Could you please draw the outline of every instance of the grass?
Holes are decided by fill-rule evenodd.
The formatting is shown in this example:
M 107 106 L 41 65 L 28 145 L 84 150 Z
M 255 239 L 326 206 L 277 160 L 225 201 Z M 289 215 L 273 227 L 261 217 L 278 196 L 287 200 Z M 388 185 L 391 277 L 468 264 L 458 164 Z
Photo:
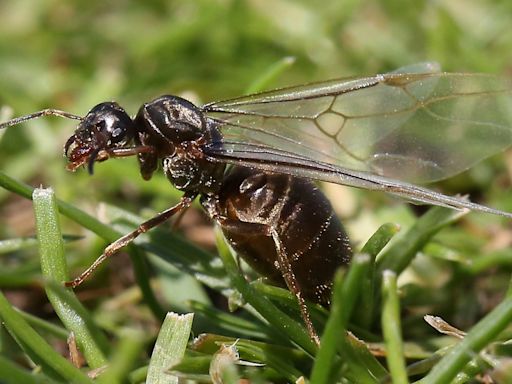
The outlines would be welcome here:
M 480 214 L 463 215 L 443 208 L 418 208 L 376 193 L 328 187 L 326 191 L 342 217 L 358 254 L 350 269 L 338 275 L 331 312 L 312 306 L 312 318 L 323 332 L 320 350 L 307 337 L 294 299 L 287 291 L 241 277 L 230 251 L 194 207 L 177 232 L 162 227 L 141 237 L 127 252 L 133 264 L 127 268 L 124 255 L 116 256 L 76 292 L 62 288 L 60 282 L 78 274 L 112 241 L 148 217 L 178 201 L 180 195 L 159 173 L 149 182 L 142 181 L 134 158 L 99 163 L 92 178 L 83 169 L 69 175 L 60 154 L 74 123 L 50 118 L 0 132 L 0 318 L 0 382 L 91 382 L 88 372 L 104 382 L 143 382 L 148 374 L 154 382 L 175 382 L 184 377 L 201 382 L 229 367 L 225 383 L 248 377 L 253 382 L 294 382 L 302 376 L 314 383 L 352 382 L 357 383 L 397 382 L 446 383 L 476 382 L 483 377 L 507 383 L 512 302 L 509 288 L 512 265 L 510 223 L 501 218 Z M 0 116 L 25 114 L 49 106 L 82 114 L 99 101 L 116 99 L 133 114 L 143 102 L 165 93 L 179 94 L 199 103 L 268 88 L 335 77 L 383 72 L 415 62 L 438 61 L 445 70 L 511 74 L 512 14 L 508 1 L 394 2 L 326 2 L 320 7 L 305 1 L 260 1 L 120 2 L 78 1 L 72 2 L 18 0 L 0 4 L 0 108 Z M 509 156 L 497 156 L 458 176 L 434 186 L 449 194 L 470 194 L 474 200 L 511 211 Z M 434 314 L 467 334 L 461 340 L 431 327 L 422 318 Z M 67 339 L 72 331 L 85 363 L 79 370 L 66 359 Z M 40 185 L 53 187 L 56 198 L 48 190 L 32 190 Z M 166 316 L 171 311 L 182 315 Z

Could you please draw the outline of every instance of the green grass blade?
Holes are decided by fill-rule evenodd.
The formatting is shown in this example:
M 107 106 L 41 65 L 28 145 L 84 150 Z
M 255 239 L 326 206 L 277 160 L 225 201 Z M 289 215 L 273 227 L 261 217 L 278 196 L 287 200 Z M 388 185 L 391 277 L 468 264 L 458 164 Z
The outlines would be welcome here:
M 179 378 L 169 373 L 172 367 L 181 361 L 184 355 L 190 335 L 194 314 L 179 315 L 174 313 L 168 313 L 163 323 L 153 350 L 148 371 L 147 382 L 154 384 L 178 384 Z
M 394 272 L 398 275 L 406 268 L 415 256 L 427 243 L 432 237 L 444 227 L 459 219 L 465 212 L 458 211 L 451 209 L 440 207 L 433 207 L 417 220 L 414 225 L 386 250 L 377 261 L 377 272 L 376 277 L 381 276 L 384 270 L 390 270 Z
M 381 321 L 386 349 L 386 356 L 393 384 L 405 384 L 409 383 L 405 365 L 402 336 L 401 335 L 400 308 L 397 287 L 397 283 L 396 274 L 391 271 L 384 271 L 382 281 L 383 303 L 383 309 Z
M 268 88 L 276 78 L 280 75 L 295 63 L 295 57 L 287 56 L 273 64 L 250 84 L 250 86 L 246 89 L 246 93 L 249 94 L 260 92 Z
M 68 382 L 90 384 L 93 382 L 78 369 L 72 365 L 69 361 L 56 352 L 22 317 L 10 304 L 0 291 L 0 316 L 4 325 L 13 337 L 35 363 L 40 365 L 45 373 L 55 378 L 59 377 Z
M 8 253 L 13 251 L 17 251 L 23 249 L 35 248 L 37 245 L 37 240 L 32 237 L 28 238 L 22 238 L 8 239 L 0 241 L 0 254 Z
M 375 299 L 374 295 L 375 289 L 374 285 L 376 280 L 375 276 L 376 272 L 376 257 L 388 243 L 400 230 L 400 226 L 393 223 L 386 223 L 377 230 L 366 243 L 361 250 L 361 254 L 365 254 L 370 257 L 370 261 L 367 273 L 363 278 L 360 303 L 355 310 L 354 318 L 358 326 L 363 328 L 367 328 L 370 326 L 374 316 L 374 311 Z
M 32 284 L 40 284 L 40 264 L 38 260 L 30 259 L 32 260 L 27 260 L 22 264 L 15 267 L 2 267 L 2 270 L 0 272 L 0 284 L 2 288 L 14 288 L 21 287 Z
M 316 346 L 310 338 L 303 325 L 291 318 L 283 312 L 278 309 L 271 301 L 266 298 L 261 296 L 247 281 L 239 269 L 233 256 L 230 252 L 220 231 L 217 228 L 217 242 L 219 253 L 225 267 L 227 273 L 233 285 L 242 295 L 245 300 L 273 326 L 285 334 L 305 351 L 312 355 L 316 353 Z
M 446 226 L 454 222 L 466 213 L 442 207 L 432 207 L 424 215 L 419 218 L 409 230 L 405 232 L 384 251 L 378 259 L 376 263 L 374 287 L 374 300 L 375 316 L 380 302 L 379 288 L 382 284 L 381 280 L 384 270 L 391 270 L 399 276 L 403 271 L 412 261 L 420 250 L 430 241 L 433 236 Z
M 8 176 L 4 173 L 0 171 L 0 184 L 4 189 L 8 190 L 28 199 L 32 199 L 33 188 L 25 183 L 20 182 L 15 179 Z
M 260 339 L 265 338 L 266 325 L 252 321 L 247 320 L 239 316 L 227 313 L 216 308 L 199 302 L 194 301 L 189 303 L 191 310 L 193 310 L 196 316 L 201 315 L 207 318 L 212 323 L 217 325 L 222 331 L 237 335 L 237 337 L 253 338 Z
M 49 321 L 43 319 L 30 314 L 19 310 L 20 315 L 33 327 L 38 330 L 54 336 L 62 340 L 67 340 L 69 333 L 66 329 Z
M 296 382 L 304 373 L 300 369 L 309 364 L 309 356 L 301 350 L 291 347 L 249 340 L 240 339 L 210 334 L 203 334 L 194 340 L 193 347 L 194 350 L 201 353 L 200 357 L 194 358 L 196 367 L 194 368 L 189 362 L 186 372 L 208 372 L 211 356 L 218 351 L 221 345 L 233 345 L 236 341 L 236 346 L 240 354 L 240 358 L 247 361 L 260 363 L 264 363 L 263 367 L 255 368 L 268 373 L 272 370 L 289 382 Z M 204 371 L 200 371 L 198 365 L 203 363 L 201 358 L 203 354 L 207 354 L 209 360 Z M 180 368 L 184 365 L 180 363 Z
M 146 379 L 148 370 L 148 366 L 145 366 L 138 368 L 129 373 L 127 382 L 134 384 L 137 384 L 146 382 Z
M 73 206 L 61 200 L 55 199 L 60 213 L 93 232 L 107 241 L 112 242 L 124 235 L 115 230 L 111 227 L 102 223 L 94 217 Z M 149 284 L 150 279 L 147 267 L 140 251 L 136 251 L 133 247 L 128 247 L 136 279 L 145 300 L 157 319 L 162 319 L 165 312 L 159 304 L 154 293 Z M 0 186 L 19 195 L 32 200 L 33 188 L 26 184 L 18 181 L 0 172 Z
M 126 330 L 120 333 L 120 343 L 116 348 L 116 352 L 110 360 L 106 370 L 98 378 L 97 382 L 103 384 L 120 384 L 125 383 L 134 364 L 140 355 L 145 343 L 145 337 L 140 331 Z
M 92 318 L 71 291 L 57 285 L 69 279 L 61 234 L 55 195 L 51 189 L 35 189 L 33 195 L 34 208 L 42 271 L 43 275 L 49 282 L 46 291 L 48 298 L 57 314 L 67 329 L 74 333 L 78 344 L 91 368 L 98 368 L 106 364 L 106 353 L 108 349 L 108 340 L 94 324 Z M 57 282 L 55 285 L 50 282 Z
M 457 345 L 445 356 L 441 360 L 424 379 L 420 380 L 420 384 L 441 384 L 448 383 L 456 377 L 457 375 L 475 356 L 478 353 L 496 338 L 512 321 L 512 297 L 508 297 L 495 308 L 470 330 L 461 342 Z
M 321 345 L 316 357 L 311 376 L 311 383 L 316 384 L 326 384 L 332 382 L 332 374 L 334 370 L 339 368 L 341 361 L 334 358 L 339 345 L 345 344 L 345 348 L 351 348 L 350 343 L 346 343 L 347 335 L 346 331 L 348 322 L 359 296 L 362 286 L 363 278 L 368 272 L 370 265 L 370 259 L 368 255 L 356 255 L 351 263 L 349 271 L 344 280 L 344 274 L 341 270 L 336 275 L 333 293 L 333 299 L 330 315 L 321 338 Z M 360 382 L 375 382 L 373 377 L 378 377 L 384 373 L 383 369 L 376 372 L 371 372 L 371 368 L 364 367 L 358 368 L 358 362 L 353 362 L 349 366 L 348 370 L 354 372 L 349 372 L 347 376 L 357 377 Z M 346 358 L 348 356 L 342 356 L 343 361 L 349 363 Z
M 387 376 L 387 372 L 371 352 L 365 342 L 358 339 L 349 333 L 347 338 L 338 344 L 338 352 L 343 358 L 350 362 L 349 370 L 343 375 L 351 382 L 366 383 L 379 383 Z
M 332 368 L 337 348 L 337 343 L 339 343 L 339 339 L 346 337 L 346 318 L 340 308 L 342 304 L 343 294 L 343 286 L 345 270 L 339 269 L 335 275 L 332 301 L 331 312 L 321 337 L 321 344 L 315 359 L 311 375 L 311 384 L 322 384 L 327 383 L 331 380 Z M 357 263 L 354 259 L 351 265 L 352 270 Z M 340 364 L 340 360 L 336 363 Z
M 0 355 L 0 378 L 2 384 L 21 384 L 19 383 L 28 384 L 54 384 L 59 383 L 51 379 L 43 374 L 39 373 L 32 373 L 27 370 L 22 368 L 16 364 L 11 361 Z

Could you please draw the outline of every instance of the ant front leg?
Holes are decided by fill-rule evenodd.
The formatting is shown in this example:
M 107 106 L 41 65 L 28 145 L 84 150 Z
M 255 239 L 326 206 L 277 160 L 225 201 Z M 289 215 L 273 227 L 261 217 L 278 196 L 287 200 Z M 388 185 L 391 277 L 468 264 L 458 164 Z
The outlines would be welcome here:
M 290 257 L 287 253 L 285 247 L 277 230 L 271 225 L 259 223 L 249 223 L 217 216 L 215 219 L 224 231 L 230 234 L 239 235 L 246 237 L 271 237 L 274 244 L 276 255 L 276 259 L 275 264 L 279 271 L 288 289 L 296 296 L 304 323 L 311 339 L 318 345 L 320 344 L 320 339 L 312 323 L 310 314 L 303 296 L 300 285 L 294 272 L 290 261 Z
M 153 154 L 155 151 L 154 147 L 145 145 L 138 146 L 126 148 L 120 148 L 105 150 L 109 157 L 115 158 L 116 157 L 128 157 L 140 154 Z
M 65 286 L 75 288 L 88 278 L 96 268 L 108 258 L 118 252 L 122 248 L 129 244 L 140 235 L 161 224 L 169 219 L 176 214 L 188 208 L 197 195 L 192 193 L 183 195 L 178 204 L 158 214 L 154 217 L 142 223 L 133 231 L 123 236 L 109 245 L 99 257 L 95 260 L 93 264 L 72 281 L 65 282 Z

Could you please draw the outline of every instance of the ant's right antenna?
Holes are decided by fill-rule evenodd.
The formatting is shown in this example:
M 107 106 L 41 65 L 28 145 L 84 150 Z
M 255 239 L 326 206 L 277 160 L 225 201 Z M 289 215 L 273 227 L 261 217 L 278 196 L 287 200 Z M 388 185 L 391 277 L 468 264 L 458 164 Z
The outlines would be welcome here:
M 46 116 L 55 116 L 82 121 L 83 117 L 67 112 L 55 109 L 46 109 L 36 112 L 23 116 L 18 117 L 7 121 L 0 124 L 0 129 L 2 129 L 25 122 L 26 121 Z

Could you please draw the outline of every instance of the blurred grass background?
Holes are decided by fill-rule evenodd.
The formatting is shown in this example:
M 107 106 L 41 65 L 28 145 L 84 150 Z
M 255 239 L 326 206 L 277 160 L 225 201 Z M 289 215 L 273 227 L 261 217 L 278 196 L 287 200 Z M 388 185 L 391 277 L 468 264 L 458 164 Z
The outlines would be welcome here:
M 146 101 L 166 93 L 181 95 L 199 103 L 242 95 L 286 58 L 294 57 L 293 64 L 265 83 L 268 88 L 331 78 L 384 72 L 415 62 L 438 61 L 446 71 L 484 72 L 512 77 L 512 3 L 506 0 L 372 1 L 343 0 L 318 3 L 310 1 L 270 0 L 110 1 L 98 1 L 18 0 L 0 2 L 0 102 L 2 119 L 52 107 L 83 115 L 96 103 L 106 100 L 116 100 L 132 114 Z M 507 287 L 512 261 L 510 223 L 487 215 L 471 214 L 455 226 L 443 231 L 425 252 L 429 257 L 420 256 L 411 272 L 401 279 L 405 290 L 404 302 L 408 315 L 404 320 L 407 337 L 422 337 L 428 330 L 410 326 L 426 313 L 436 313 L 463 329 L 471 326 L 497 303 Z M 102 218 L 103 211 L 97 208 L 102 201 L 142 215 L 171 206 L 179 196 L 160 175 L 150 182 L 140 180 L 135 160 L 127 159 L 99 164 L 92 178 L 83 169 L 74 174 L 66 172 L 61 148 L 74 128 L 73 122 L 48 118 L 0 133 L 0 166 L 3 172 L 35 186 L 53 186 L 58 197 Z M 377 194 L 329 186 L 326 190 L 346 222 L 356 247 L 363 242 L 385 221 L 397 222 L 405 228 L 414 222 L 418 209 Z M 512 198 L 510 194 L 511 156 L 498 156 L 441 185 L 446 193 L 470 193 L 475 200 L 503 209 L 512 210 Z M 33 235 L 34 229 L 31 203 L 0 189 L 0 239 Z M 42 290 L 29 284 L 32 278 L 14 280 L 12 275 L 0 278 L 1 288 L 8 289 L 18 306 L 44 317 L 52 317 Z M 64 233 L 87 236 L 87 241 L 75 242 L 66 249 L 70 259 L 80 259 L 83 266 L 100 253 L 105 244 L 70 222 L 64 221 Z M 201 214 L 193 211 L 185 217 L 182 228 L 187 236 L 213 252 L 213 235 Z M 83 291 L 82 298 L 91 305 L 99 303 L 100 296 L 124 293 L 130 279 L 128 269 L 126 278 L 114 276 L 107 287 L 91 283 L 92 288 Z M 2 270 L 15 270 L 36 255 L 2 257 Z M 111 270 L 118 272 L 124 262 L 112 260 Z M 179 308 L 184 308 L 180 298 L 167 298 Z M 143 315 L 135 320 L 123 317 L 122 322 L 142 321 Z M 192 297 L 206 299 L 203 292 L 196 293 Z

